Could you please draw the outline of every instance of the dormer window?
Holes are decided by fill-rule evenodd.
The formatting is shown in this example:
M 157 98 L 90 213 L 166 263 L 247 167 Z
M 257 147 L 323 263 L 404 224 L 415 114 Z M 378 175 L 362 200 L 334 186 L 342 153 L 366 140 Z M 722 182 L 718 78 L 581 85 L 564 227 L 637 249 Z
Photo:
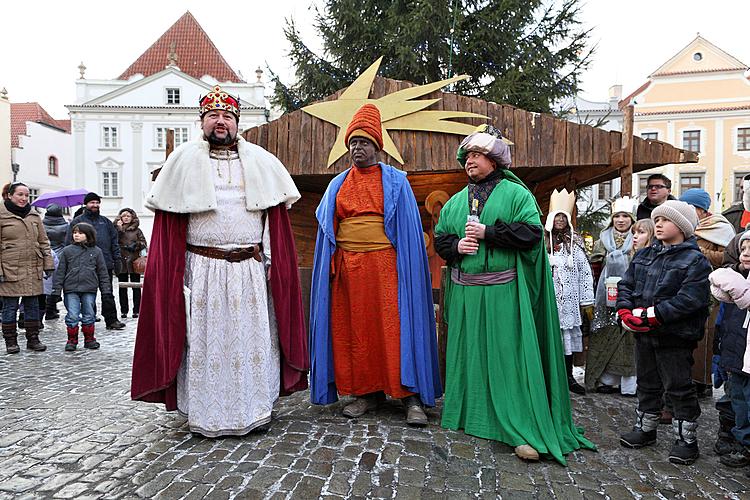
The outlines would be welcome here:
M 166 105 L 175 105 L 180 104 L 180 88 L 166 88 Z

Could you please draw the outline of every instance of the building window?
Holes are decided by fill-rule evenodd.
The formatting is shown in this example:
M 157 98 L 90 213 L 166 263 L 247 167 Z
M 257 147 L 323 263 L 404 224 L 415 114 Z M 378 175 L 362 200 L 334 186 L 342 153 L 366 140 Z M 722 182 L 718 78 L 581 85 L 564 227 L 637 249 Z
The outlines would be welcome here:
M 639 175 L 639 179 L 638 196 L 640 198 L 642 198 L 646 196 L 648 191 L 648 179 L 649 175 Z
M 180 88 L 166 88 L 166 103 L 169 105 L 173 105 L 180 104 Z
M 57 176 L 59 175 L 58 168 L 58 161 L 56 157 L 51 155 L 48 159 L 48 175 L 53 176 Z
M 40 195 L 39 190 L 38 188 L 29 188 L 29 204 L 33 203 L 39 196 Z
M 703 188 L 703 174 L 685 174 L 680 176 L 680 193 L 683 193 L 689 189 L 696 188 Z
M 658 140 L 658 132 L 645 132 L 641 134 L 641 138 L 645 140 Z
M 103 197 L 120 197 L 119 172 L 111 171 L 103 171 L 100 173 L 101 185 L 101 192 Z
M 612 181 L 606 181 L 598 184 L 598 200 L 608 200 L 612 198 Z
M 739 128 L 737 131 L 737 151 L 750 151 L 750 128 Z
M 184 143 L 189 141 L 189 127 L 156 127 L 155 132 L 154 149 L 165 149 L 166 145 L 166 131 L 171 128 L 174 132 L 174 146 L 177 147 Z
M 703 56 L 701 52 L 697 52 L 693 54 L 693 58 L 696 62 L 700 62 L 703 58 Z
M 699 152 L 700 150 L 700 131 L 696 130 L 689 131 L 683 131 L 683 149 L 690 151 Z
M 733 201 L 737 202 L 742 200 L 742 189 L 743 179 L 749 172 L 734 172 L 734 196 Z
M 119 147 L 119 135 L 118 126 L 106 125 L 102 127 L 102 148 L 106 148 L 113 149 Z

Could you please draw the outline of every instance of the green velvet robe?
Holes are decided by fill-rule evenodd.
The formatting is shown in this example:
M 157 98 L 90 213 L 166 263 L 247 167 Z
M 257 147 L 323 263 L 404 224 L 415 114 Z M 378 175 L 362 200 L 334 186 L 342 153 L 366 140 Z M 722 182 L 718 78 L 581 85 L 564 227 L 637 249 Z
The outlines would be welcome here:
M 568 385 L 552 278 L 542 240 L 529 251 L 499 248 L 489 249 L 482 240 L 477 255 L 463 257 L 457 264 L 462 272 L 475 273 L 516 269 L 517 279 L 502 285 L 480 286 L 464 286 L 448 281 L 445 300 L 445 319 L 448 325 L 448 340 L 446 362 L 446 382 L 442 426 L 452 429 L 463 429 L 468 434 L 503 442 L 511 446 L 529 444 L 541 454 L 566 464 L 565 454 L 580 448 L 595 449 L 595 445 L 585 438 L 572 420 Z M 521 222 L 541 226 L 539 210 L 532 194 L 511 173 L 494 188 L 480 215 L 480 221 L 485 224 Z M 466 188 L 451 198 L 442 210 L 435 234 L 455 234 L 463 238 L 469 207 Z

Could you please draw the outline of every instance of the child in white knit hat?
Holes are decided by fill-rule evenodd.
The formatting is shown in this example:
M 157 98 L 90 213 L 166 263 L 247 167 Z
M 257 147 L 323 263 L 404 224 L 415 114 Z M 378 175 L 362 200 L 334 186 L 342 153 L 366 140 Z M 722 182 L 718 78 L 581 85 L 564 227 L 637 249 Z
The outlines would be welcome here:
M 691 380 L 692 352 L 697 342 L 703 335 L 710 302 L 710 294 L 708 278 L 712 268 L 697 245 L 694 232 L 698 222 L 694 208 L 686 203 L 675 200 L 668 200 L 654 209 L 651 216 L 655 226 L 656 243 L 638 252 L 618 285 L 617 313 L 623 327 L 633 332 L 636 341 L 637 409 L 637 421 L 632 431 L 621 435 L 621 445 L 630 448 L 639 448 L 654 444 L 664 397 L 674 414 L 672 423 L 676 439 L 670 451 L 669 460 L 675 464 L 692 464 L 699 456 L 696 430 L 700 409 L 695 388 Z

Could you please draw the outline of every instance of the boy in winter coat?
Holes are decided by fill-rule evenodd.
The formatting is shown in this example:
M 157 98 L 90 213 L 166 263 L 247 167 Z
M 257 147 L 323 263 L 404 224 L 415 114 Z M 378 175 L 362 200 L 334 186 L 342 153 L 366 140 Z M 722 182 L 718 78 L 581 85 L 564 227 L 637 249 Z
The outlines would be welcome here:
M 720 368 L 729 373 L 730 380 L 729 389 L 735 417 L 735 424 L 732 431 L 737 443 L 729 453 L 720 456 L 721 463 L 730 467 L 742 467 L 750 465 L 750 351 L 747 347 L 748 317 L 750 313 L 750 283 L 747 278 L 750 267 L 750 232 L 746 231 L 739 238 L 738 246 L 740 251 L 738 265 L 717 270 L 710 274 L 711 292 L 719 300 L 726 303 L 722 321 L 717 327 L 720 349 Z
M 655 443 L 663 396 L 667 398 L 674 415 L 672 423 L 676 440 L 669 453 L 669 462 L 686 465 L 693 463 L 699 455 L 696 431 L 700 409 L 695 388 L 691 380 L 692 352 L 697 342 L 703 335 L 710 299 L 708 276 L 712 268 L 698 246 L 693 233 L 698 222 L 694 207 L 676 200 L 668 200 L 653 210 L 651 217 L 655 224 L 657 243 L 636 253 L 625 275 L 618 285 L 617 314 L 623 327 L 635 334 L 638 409 L 636 423 L 632 431 L 621 435 L 620 445 L 630 448 L 641 448 Z
M 61 291 L 65 291 L 64 302 L 67 312 L 65 320 L 67 328 L 68 339 L 65 347 L 65 351 L 74 351 L 78 343 L 79 320 L 84 336 L 84 348 L 97 349 L 101 346 L 95 339 L 95 302 L 98 288 L 104 294 L 111 294 L 111 284 L 102 251 L 96 245 L 96 230 L 88 223 L 78 223 L 73 227 L 72 234 L 73 244 L 66 246 L 59 256 L 59 264 L 54 277 L 52 296 L 59 299 Z

